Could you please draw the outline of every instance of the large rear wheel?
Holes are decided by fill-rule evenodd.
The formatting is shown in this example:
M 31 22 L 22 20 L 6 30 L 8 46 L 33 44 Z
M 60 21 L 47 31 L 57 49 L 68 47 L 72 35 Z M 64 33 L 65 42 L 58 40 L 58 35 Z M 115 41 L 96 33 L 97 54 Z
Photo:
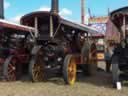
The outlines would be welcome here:
M 81 55 L 82 59 L 83 63 L 82 61 L 83 64 L 81 66 L 83 72 L 85 76 L 88 75 L 89 75 L 89 64 L 88 63 L 89 55 L 90 43 L 87 41 L 85 41 L 81 51 Z
M 5 62 L 3 66 L 3 75 L 5 79 L 5 80 L 10 81 L 15 81 L 16 79 L 16 59 L 12 57 L 14 56 L 9 56 L 5 61 Z
M 76 68 L 77 70 L 76 65 L 75 57 L 71 55 L 67 55 L 64 60 L 63 70 L 63 74 L 64 80 L 66 84 L 73 85 L 75 83 L 76 79 Z
M 37 53 L 38 54 L 33 55 L 30 61 L 29 67 L 29 71 L 30 79 L 35 82 L 39 82 L 44 80 L 45 79 L 44 76 L 45 72 L 44 74 L 45 64 L 43 60 L 43 52 L 40 48 Z
M 89 56 L 87 62 L 89 64 L 88 67 L 89 75 L 95 75 L 97 72 L 97 51 L 95 43 L 92 43 L 89 50 Z

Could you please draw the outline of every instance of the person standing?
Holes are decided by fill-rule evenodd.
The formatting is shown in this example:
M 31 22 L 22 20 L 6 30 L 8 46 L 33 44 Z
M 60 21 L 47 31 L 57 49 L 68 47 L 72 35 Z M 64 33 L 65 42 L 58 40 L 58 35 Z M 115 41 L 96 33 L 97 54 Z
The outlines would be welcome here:
M 114 47 L 110 46 L 106 48 L 105 52 L 105 56 L 106 68 L 106 72 L 110 72 L 111 63 L 111 59 L 113 52 L 113 48 Z

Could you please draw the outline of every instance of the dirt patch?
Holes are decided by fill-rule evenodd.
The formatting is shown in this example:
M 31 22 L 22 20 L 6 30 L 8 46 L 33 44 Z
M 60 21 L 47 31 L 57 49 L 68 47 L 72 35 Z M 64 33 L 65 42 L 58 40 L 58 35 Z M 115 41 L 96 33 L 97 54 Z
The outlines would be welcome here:
M 124 85 L 122 90 L 120 91 L 115 90 L 117 89 L 112 88 L 111 77 L 111 73 L 106 73 L 102 70 L 99 70 L 95 76 L 89 77 L 82 75 L 84 74 L 78 73 L 77 79 L 78 77 L 76 84 L 72 86 L 65 85 L 65 84 L 62 78 L 54 78 L 50 79 L 46 82 L 35 83 L 29 82 L 24 82 L 20 81 L 14 82 L 0 82 L 0 96 L 128 96 L 128 86 L 126 85 Z

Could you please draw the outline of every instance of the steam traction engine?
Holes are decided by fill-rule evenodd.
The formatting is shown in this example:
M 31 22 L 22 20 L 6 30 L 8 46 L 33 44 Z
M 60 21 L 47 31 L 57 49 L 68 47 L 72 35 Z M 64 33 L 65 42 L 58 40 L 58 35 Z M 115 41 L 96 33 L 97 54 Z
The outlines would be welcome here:
M 37 29 L 34 35 L 34 41 L 35 41 L 32 49 L 30 62 L 29 67 L 29 72 L 30 76 L 33 81 L 41 81 L 45 79 L 47 74 L 45 71 L 46 69 L 51 68 L 49 69 L 54 68 L 58 69 L 59 72 L 63 74 L 64 79 L 67 84 L 74 84 L 74 83 L 76 79 L 77 64 L 87 64 L 89 56 L 90 46 L 88 39 L 88 33 L 96 32 L 96 31 L 85 25 L 85 26 L 68 21 L 62 18 L 58 15 L 58 0 L 52 0 L 52 9 L 50 12 L 44 11 L 34 12 L 26 15 L 21 18 L 21 23 L 24 25 L 34 27 Z M 94 52 L 93 54 L 94 58 L 95 56 Z M 85 36 L 86 38 L 88 40 L 85 40 Z
M 110 17 L 112 21 L 118 29 L 120 33 L 120 42 L 115 46 L 114 53 L 112 57 L 112 71 L 113 83 L 114 87 L 118 87 L 116 86 L 117 82 L 127 79 L 125 80 L 127 80 L 128 75 L 127 71 L 128 73 L 128 7 L 123 7 L 125 8 L 121 8 L 116 10 L 111 13 L 111 17 Z
M 0 0 L 0 79 L 3 79 L 9 81 L 13 81 L 20 78 L 23 73 L 26 74 L 28 71 L 28 64 L 30 56 L 31 44 L 33 45 L 32 43 L 32 39 L 33 33 L 35 30 L 35 28 L 29 27 L 14 23 L 4 20 L 4 7 L 3 0 Z
M 27 65 L 28 67 L 29 57 L 29 50 L 31 50 L 30 46 L 29 48 L 30 43 L 30 41 L 29 43 L 31 37 L 30 33 L 34 32 L 34 28 L 29 27 L 20 25 L 18 24 L 8 22 L 4 20 L 1 20 L 0 18 L 0 28 L 1 26 L 0 33 L 1 31 L 0 38 L 0 77 L 1 75 L 2 79 L 4 79 L 8 81 L 13 81 L 17 79 L 21 79 L 20 78 L 22 74 L 22 73 L 26 72 L 26 73 L 28 72 L 28 68 Z

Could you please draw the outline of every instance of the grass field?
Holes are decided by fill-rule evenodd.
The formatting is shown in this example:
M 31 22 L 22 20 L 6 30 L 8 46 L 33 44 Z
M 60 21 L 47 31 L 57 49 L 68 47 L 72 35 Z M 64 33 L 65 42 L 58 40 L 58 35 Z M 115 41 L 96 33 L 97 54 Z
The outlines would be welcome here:
M 122 90 L 119 91 L 113 88 L 112 89 L 111 78 L 110 72 L 109 74 L 104 72 L 105 71 L 98 71 L 96 75 L 91 77 L 86 77 L 82 75 L 81 74 L 81 73 L 78 74 L 78 78 L 76 84 L 72 86 L 65 85 L 63 79 L 61 78 L 53 78 L 49 80 L 46 82 L 35 83 L 29 82 L 26 81 L 26 82 L 19 81 L 15 82 L 1 82 L 0 85 L 0 96 L 128 96 L 128 86 L 126 85 L 124 85 Z

